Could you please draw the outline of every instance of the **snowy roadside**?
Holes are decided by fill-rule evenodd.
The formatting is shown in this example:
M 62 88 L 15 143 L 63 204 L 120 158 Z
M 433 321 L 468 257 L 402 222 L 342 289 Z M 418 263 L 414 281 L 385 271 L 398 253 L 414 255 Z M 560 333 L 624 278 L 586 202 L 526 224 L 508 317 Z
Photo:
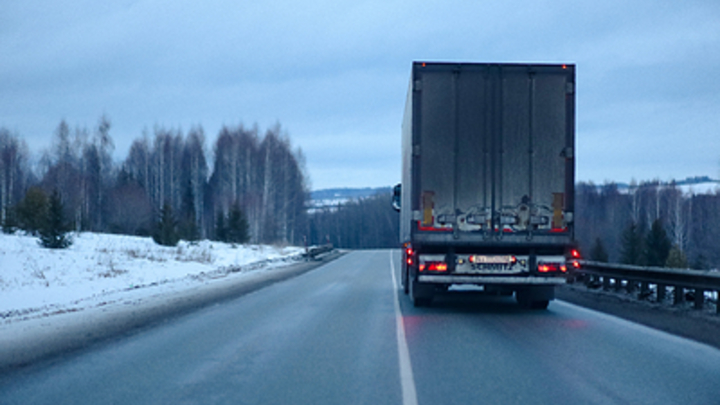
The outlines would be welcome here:
M 60 251 L 41 249 L 33 237 L 0 235 L 0 372 L 83 347 L 171 317 L 250 292 L 262 287 L 303 273 L 320 265 L 321 261 L 307 262 L 301 260 L 304 249 L 295 247 L 251 246 L 236 246 L 207 241 L 192 245 L 182 243 L 176 248 L 160 247 L 148 238 L 93 234 L 77 235 L 73 247 Z
M 85 233 L 74 236 L 74 245 L 64 250 L 41 249 L 35 237 L 14 235 L 0 235 L 0 325 L 67 312 L 73 312 L 131 299 L 135 300 L 190 288 L 214 279 L 229 277 L 241 277 L 249 272 L 265 270 L 298 260 L 304 250 L 297 247 L 253 246 L 233 246 L 225 243 L 204 241 L 193 244 L 182 242 L 176 247 L 165 247 L 157 245 L 149 238 L 115 235 Z

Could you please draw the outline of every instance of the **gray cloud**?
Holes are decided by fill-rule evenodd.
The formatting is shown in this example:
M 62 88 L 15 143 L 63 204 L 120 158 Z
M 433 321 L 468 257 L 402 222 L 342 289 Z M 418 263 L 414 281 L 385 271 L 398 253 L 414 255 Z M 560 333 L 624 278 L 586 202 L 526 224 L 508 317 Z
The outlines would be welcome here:
M 482 1 L 359 1 L 255 2 L 131 1 L 103 4 L 93 1 L 40 2 L 31 0 L 4 4 L 0 20 L 0 54 L 7 56 L 0 65 L 0 123 L 24 137 L 35 151 L 48 145 L 53 131 L 63 117 L 72 125 L 92 127 L 103 112 L 110 116 L 119 157 L 123 157 L 131 141 L 156 124 L 187 130 L 201 124 L 212 141 L 222 125 L 257 124 L 263 129 L 280 121 L 296 145 L 303 148 L 314 187 L 388 185 L 399 180 L 400 124 L 411 61 L 416 60 L 539 62 L 575 62 L 578 67 L 578 179 L 596 181 L 683 177 L 693 175 L 720 176 L 719 126 L 720 82 L 713 79 L 720 64 L 720 5 L 713 1 L 659 2 L 653 1 Z

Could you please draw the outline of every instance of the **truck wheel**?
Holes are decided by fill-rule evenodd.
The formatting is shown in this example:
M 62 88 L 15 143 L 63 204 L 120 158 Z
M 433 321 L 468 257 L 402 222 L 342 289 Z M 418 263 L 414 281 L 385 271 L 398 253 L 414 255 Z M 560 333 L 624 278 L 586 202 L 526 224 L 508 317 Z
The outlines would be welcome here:
M 426 307 L 430 306 L 432 299 L 430 298 L 416 298 L 413 302 L 414 307 Z
M 532 301 L 530 304 L 530 308 L 533 309 L 540 310 L 544 310 L 548 308 L 549 304 L 549 300 L 541 300 L 537 301 Z
M 554 287 L 528 287 L 519 289 L 515 293 L 517 302 L 525 308 L 542 310 L 547 309 L 550 300 L 554 298 Z
M 549 304 L 549 300 L 532 300 L 518 299 L 518 304 L 524 308 L 535 310 L 544 310 L 548 308 Z
M 409 292 L 408 272 L 407 265 L 403 265 L 403 267 L 401 273 L 401 282 L 403 293 L 407 295 Z
M 409 294 L 412 301 L 414 307 L 425 307 L 430 305 L 432 301 L 433 295 L 433 285 L 428 285 L 422 284 L 412 279 L 409 283 Z

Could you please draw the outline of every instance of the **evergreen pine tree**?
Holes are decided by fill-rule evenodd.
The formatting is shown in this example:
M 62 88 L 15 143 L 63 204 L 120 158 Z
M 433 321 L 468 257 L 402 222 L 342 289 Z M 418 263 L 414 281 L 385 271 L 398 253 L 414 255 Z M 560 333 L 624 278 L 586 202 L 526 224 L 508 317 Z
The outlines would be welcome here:
M 179 224 L 178 228 L 179 238 L 185 240 L 189 242 L 194 242 L 200 240 L 200 235 L 195 216 L 194 212 L 190 212 L 183 221 Z
M 165 246 L 176 246 L 179 240 L 177 228 L 177 223 L 173 216 L 172 208 L 169 203 L 165 203 L 161 212 L 160 219 L 156 226 L 155 232 L 153 234 L 154 241 L 159 244 Z
M 215 240 L 225 242 L 226 240 L 226 236 L 227 230 L 225 224 L 225 215 L 221 209 L 217 214 L 216 218 L 215 229 Z
M 3 233 L 10 234 L 14 233 L 18 228 L 18 221 L 16 213 L 16 208 L 14 207 L 8 206 L 5 211 L 5 217 L 2 223 L 2 229 Z
M 241 244 L 246 242 L 249 238 L 248 231 L 248 223 L 244 213 L 240 208 L 238 204 L 235 204 L 230 210 L 228 214 L 226 237 L 226 241 L 232 243 L 237 243 Z
M 648 266 L 661 267 L 665 266 L 671 247 L 671 242 L 664 228 L 660 219 L 656 219 L 652 224 L 650 231 L 646 237 L 645 246 L 645 253 L 646 263 Z
M 200 233 L 197 224 L 197 220 L 195 212 L 194 196 L 193 191 L 191 186 L 191 182 L 188 181 L 188 183 L 184 190 L 182 202 L 182 210 L 181 214 L 183 218 L 179 225 L 179 235 L 181 239 L 191 242 L 196 241 L 200 239 Z
M 16 213 L 19 225 L 21 229 L 33 235 L 38 235 L 38 232 L 44 227 L 44 223 L 47 217 L 48 205 L 48 200 L 47 196 L 43 190 L 37 187 L 29 188 L 24 197 L 16 207 Z
M 665 266 L 671 268 L 677 268 L 684 269 L 688 268 L 688 263 L 686 255 L 684 253 L 678 246 L 674 245 L 670 250 L 666 261 Z
M 700 270 L 705 270 L 709 269 L 709 268 L 706 257 L 702 254 L 699 254 L 695 259 L 692 264 L 691 268 L 693 269 Z
M 598 262 L 603 262 L 607 263 L 609 260 L 609 256 L 600 238 L 596 238 L 596 239 L 592 249 L 590 253 L 590 260 Z
M 60 249 L 66 248 L 72 244 L 71 239 L 67 235 L 71 228 L 65 219 L 64 212 L 64 207 L 59 193 L 55 189 L 49 200 L 47 216 L 44 222 L 44 226 L 39 231 L 40 244 L 45 248 Z
M 641 229 L 637 225 L 636 223 L 632 222 L 623 232 L 621 238 L 621 262 L 625 264 L 637 265 L 641 265 L 643 260 L 642 254 L 643 252 L 643 238 Z

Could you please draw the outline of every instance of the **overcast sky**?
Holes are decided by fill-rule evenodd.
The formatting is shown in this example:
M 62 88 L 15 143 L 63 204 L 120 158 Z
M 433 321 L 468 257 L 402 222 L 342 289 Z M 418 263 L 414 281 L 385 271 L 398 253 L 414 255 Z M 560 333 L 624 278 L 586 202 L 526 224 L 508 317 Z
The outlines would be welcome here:
M 386 186 L 400 180 L 400 126 L 412 61 L 525 62 L 565 62 L 577 64 L 577 179 L 599 182 L 681 178 L 699 175 L 720 178 L 720 1 L 603 0 L 493 1 L 328 0 L 282 1 L 179 0 L 97 1 L 0 0 L 0 124 L 26 140 L 34 154 L 48 147 L 61 118 L 73 126 L 93 128 L 103 113 L 111 119 L 116 159 L 124 159 L 131 142 L 156 125 L 188 131 L 194 124 L 203 126 L 210 148 L 222 125 L 257 125 L 263 130 L 279 122 L 296 146 L 305 152 L 312 188 Z

